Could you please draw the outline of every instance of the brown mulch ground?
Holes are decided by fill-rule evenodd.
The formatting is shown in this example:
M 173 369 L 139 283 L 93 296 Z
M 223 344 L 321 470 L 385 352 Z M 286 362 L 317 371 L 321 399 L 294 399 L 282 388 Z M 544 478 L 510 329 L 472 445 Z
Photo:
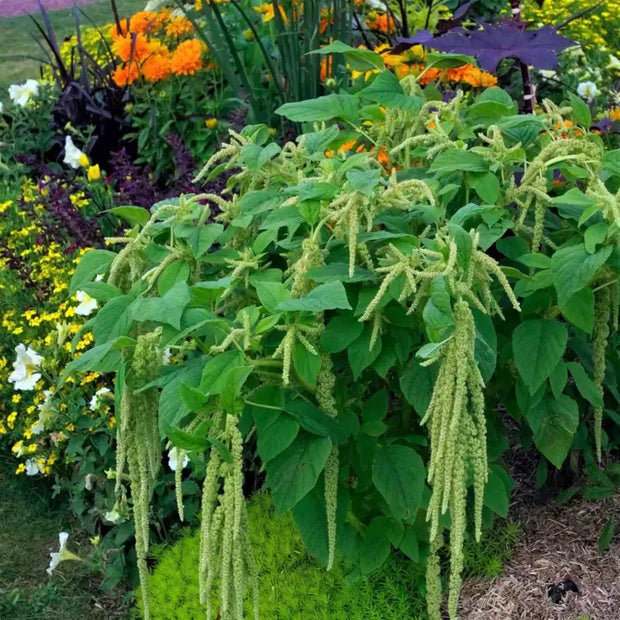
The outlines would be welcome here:
M 462 594 L 462 618 L 470 620 L 574 620 L 580 618 L 591 620 L 618 620 L 620 616 L 620 544 L 617 540 L 608 551 L 600 552 L 598 548 L 599 535 L 611 514 L 620 515 L 620 495 L 610 500 L 594 502 L 585 500 L 574 501 L 567 505 L 531 506 L 519 516 L 522 533 L 511 560 L 505 568 L 502 576 L 490 582 L 472 581 L 465 584 Z M 567 578 L 572 579 L 579 588 L 579 595 L 569 593 L 561 604 L 552 603 L 547 594 L 549 585 L 558 583 Z
M 38 13 L 39 11 L 37 0 L 0 0 L 0 17 L 5 17 L 16 16 L 29 13 Z M 65 8 L 73 6 L 74 4 L 83 5 L 92 3 L 95 0 L 41 0 L 46 10 L 53 10 Z
M 563 505 L 552 501 L 559 489 L 548 489 L 549 495 L 535 487 L 536 458 L 516 447 L 506 457 L 510 471 L 517 484 L 510 510 L 510 517 L 521 525 L 521 533 L 510 562 L 505 566 L 501 576 L 491 581 L 469 580 L 464 583 L 461 598 L 461 619 L 466 620 L 620 620 L 620 536 L 616 536 L 610 549 L 601 553 L 598 547 L 599 536 L 610 516 L 616 515 L 616 524 L 620 523 L 620 494 L 606 501 L 591 501 L 584 499 L 574 499 Z M 577 585 L 580 594 L 568 593 L 560 604 L 554 604 L 548 597 L 548 587 L 569 578 Z

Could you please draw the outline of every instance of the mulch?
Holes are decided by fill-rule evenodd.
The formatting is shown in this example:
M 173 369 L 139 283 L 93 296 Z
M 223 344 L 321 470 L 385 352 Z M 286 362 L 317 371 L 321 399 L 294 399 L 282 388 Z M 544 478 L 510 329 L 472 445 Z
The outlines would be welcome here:
M 39 12 L 39 6 L 37 0 L 0 0 L 0 17 L 12 17 L 30 13 L 34 14 Z M 75 4 L 80 5 L 91 4 L 95 0 L 42 0 L 43 5 L 46 10 L 53 10 L 71 7 Z

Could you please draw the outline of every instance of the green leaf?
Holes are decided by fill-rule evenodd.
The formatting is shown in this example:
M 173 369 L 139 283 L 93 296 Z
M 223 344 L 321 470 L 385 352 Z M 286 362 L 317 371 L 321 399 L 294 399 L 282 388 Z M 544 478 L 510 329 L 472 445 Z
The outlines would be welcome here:
M 488 480 L 484 492 L 484 505 L 500 516 L 506 518 L 508 513 L 510 493 L 504 483 L 503 477 L 496 472 L 497 466 L 490 466 Z
M 310 311 L 315 312 L 333 309 L 352 309 L 348 301 L 345 289 L 341 282 L 333 281 L 318 286 L 311 291 L 304 297 L 280 302 L 276 307 L 276 311 Z
M 366 530 L 364 539 L 360 547 L 360 566 L 362 574 L 366 575 L 381 567 L 390 555 L 391 545 L 385 525 L 385 520 L 381 517 L 375 517 Z
M 418 97 L 405 94 L 397 77 L 390 71 L 381 71 L 375 78 L 370 85 L 358 92 L 357 96 L 361 97 L 390 108 L 404 109 L 413 111 L 417 111 L 421 108 L 423 101 Z
M 582 99 L 573 93 L 569 93 L 570 102 L 573 109 L 573 117 L 576 123 L 580 125 L 588 131 L 592 122 L 592 118 L 590 108 Z
M 175 228 L 176 235 L 187 243 L 196 259 L 198 259 L 207 252 L 223 233 L 224 228 L 221 224 L 214 223 L 199 226 L 183 225 L 177 225 Z
M 487 172 L 489 167 L 488 163 L 481 157 L 473 152 L 460 149 L 449 149 L 439 154 L 433 161 L 429 169 L 430 173 L 452 173 L 456 171 L 461 172 Z
M 384 62 L 383 58 L 379 53 L 366 49 L 354 48 L 338 40 L 336 40 L 319 49 L 308 52 L 308 54 L 312 54 L 327 55 L 335 53 L 342 53 L 345 59 L 354 71 L 370 71 L 384 68 Z
M 241 352 L 237 350 L 231 350 L 219 354 L 208 360 L 203 369 L 200 386 L 200 390 L 204 393 L 211 395 L 220 395 L 226 384 L 227 379 L 227 375 L 232 369 L 243 365 L 243 356 Z
M 99 301 L 106 302 L 116 297 L 120 297 L 122 293 L 117 287 L 102 281 L 95 281 L 82 284 L 80 288 L 83 291 L 91 297 Z
M 482 173 L 471 173 L 469 177 L 469 183 L 476 191 L 483 201 L 489 204 L 494 204 L 497 200 L 499 198 L 501 189 L 499 181 L 495 174 L 490 172 L 486 172 Z
M 497 361 L 497 338 L 493 322 L 489 316 L 474 308 L 472 311 L 475 321 L 476 332 L 475 343 L 475 358 L 478 364 L 483 380 L 486 382 L 490 380 L 495 370 Z
M 330 263 L 330 264 L 310 269 L 306 275 L 310 279 L 320 283 L 326 282 L 337 281 L 349 283 L 362 281 L 377 280 L 376 275 L 370 271 L 356 266 L 354 272 L 353 277 L 349 277 L 349 267 L 348 263 Z
M 525 148 L 536 140 L 541 132 L 546 128 L 544 122 L 536 116 L 530 115 L 515 115 L 500 119 L 497 124 L 501 131 L 515 142 L 520 142 Z
M 261 303 L 270 313 L 276 313 L 278 304 L 291 299 L 291 294 L 287 287 L 280 282 L 263 281 L 259 281 L 255 283 L 256 292 Z
M 566 363 L 560 361 L 549 377 L 552 392 L 555 398 L 558 399 L 562 393 L 567 383 L 568 377 L 568 371 Z
M 336 316 L 329 321 L 321 336 L 321 346 L 324 351 L 328 353 L 336 353 L 344 350 L 361 335 L 364 325 L 355 318 L 352 313 L 349 312 Z
M 462 66 L 466 64 L 475 64 L 475 60 L 471 56 L 460 54 L 440 53 L 432 52 L 427 54 L 426 65 L 426 69 L 433 68 L 454 68 Z
M 566 304 L 573 295 L 589 285 L 600 267 L 604 264 L 611 254 L 613 246 L 605 246 L 593 254 L 589 253 L 583 243 L 571 246 L 561 248 L 555 252 L 552 258 L 552 269 L 553 283 L 558 294 L 558 301 L 560 306 Z
M 109 212 L 118 217 L 125 220 L 132 226 L 137 226 L 135 225 L 143 226 L 150 220 L 150 212 L 144 208 L 136 206 L 120 206 L 109 209 Z
M 382 340 L 378 337 L 372 350 L 369 349 L 372 332 L 372 326 L 366 325 L 360 337 L 351 344 L 347 350 L 347 355 L 350 367 L 353 373 L 354 379 L 358 379 L 364 369 L 370 366 L 377 358 L 381 352 L 382 348 Z
M 138 298 L 133 302 L 130 313 L 133 320 L 142 322 L 147 321 L 153 321 L 170 325 L 176 329 L 180 329 L 180 323 L 184 310 L 192 299 L 191 291 L 186 282 L 179 282 L 161 297 Z
M 166 267 L 157 280 L 157 287 L 159 295 L 162 296 L 167 292 L 178 282 L 186 282 L 190 274 L 190 268 L 188 263 L 183 260 L 175 260 Z
M 615 515 L 611 515 L 602 530 L 598 540 L 598 548 L 601 553 L 606 551 L 610 549 L 612 541 L 614 537 L 615 533 L 616 519 Z
M 381 178 L 381 172 L 377 169 L 365 170 L 354 169 L 347 171 L 346 176 L 350 190 L 358 192 L 366 196 L 371 196 L 375 188 L 380 184 Z
M 612 175 L 620 176 L 620 149 L 617 149 L 605 152 L 603 159 L 603 163 L 604 169 Z
M 60 384 L 64 383 L 67 377 L 76 372 L 90 371 L 101 372 L 112 372 L 118 370 L 121 359 L 119 350 L 126 347 L 135 345 L 135 340 L 126 336 L 122 336 L 113 340 L 87 350 L 78 357 L 71 361 L 64 369 L 60 379 Z
M 552 259 L 544 254 L 538 253 L 529 253 L 520 256 L 516 259 L 521 263 L 529 267 L 542 269 L 546 269 L 551 268 L 552 264 Z
M 568 336 L 566 327 L 558 321 L 546 319 L 536 319 L 523 322 L 514 330 L 512 340 L 514 359 L 520 375 L 529 390 L 530 394 L 534 394 L 552 372 L 562 357 L 567 344 Z
M 357 121 L 359 108 L 359 98 L 355 96 L 346 94 L 331 94 L 309 100 L 297 102 L 286 103 L 275 110 L 276 114 L 283 116 L 294 122 L 310 122 L 325 121 L 337 118 L 341 118 L 354 123 Z
M 82 284 L 93 281 L 97 275 L 101 275 L 106 274 L 113 260 L 117 256 L 114 252 L 103 250 L 91 250 L 82 257 L 71 279 L 68 293 L 73 294 L 78 290 Z
M 549 398 L 544 400 L 537 406 L 531 409 L 527 414 L 527 419 L 534 433 L 534 443 L 540 451 L 556 468 L 560 469 L 569 451 L 579 424 L 579 409 L 577 403 L 566 395 L 562 395 L 557 399 Z
M 399 382 L 400 387 L 407 402 L 413 406 L 419 416 L 423 417 L 430 402 L 431 397 L 434 385 L 433 372 L 429 367 L 420 366 L 417 362 L 413 361 L 407 371 L 400 375 Z
M 609 225 L 605 222 L 598 222 L 587 228 L 584 234 L 584 242 L 587 252 L 591 254 L 594 254 L 597 245 L 601 245 L 605 240 L 609 231 Z
M 373 465 L 372 476 L 373 482 L 397 518 L 413 521 L 421 504 L 426 476 L 426 471 L 421 457 L 416 451 L 406 446 L 393 444 L 379 449 Z
M 284 396 L 280 388 L 269 386 L 259 388 L 252 396 L 252 404 L 247 404 L 247 410 L 251 412 L 256 426 L 257 438 L 257 449 L 262 461 L 267 463 L 288 448 L 297 436 L 300 426 L 295 420 L 283 412 Z
M 578 390 L 582 397 L 589 401 L 594 407 L 603 407 L 603 399 L 600 391 L 594 382 L 587 374 L 582 365 L 576 362 L 568 362 L 567 366 L 574 380 Z
M 587 287 L 571 296 L 564 304 L 560 305 L 561 312 L 565 319 L 586 333 L 592 333 L 594 322 L 594 294 L 591 288 Z
M 294 507 L 316 485 L 319 475 L 323 470 L 331 450 L 332 445 L 330 440 L 324 437 L 314 437 L 302 432 L 297 436 L 292 444 L 266 465 L 267 473 L 266 486 L 271 489 L 273 502 L 277 512 L 281 513 Z
M 314 388 L 316 385 L 317 378 L 321 367 L 321 357 L 312 353 L 306 349 L 304 345 L 299 342 L 295 342 L 292 355 L 293 365 L 298 376 L 307 384 Z

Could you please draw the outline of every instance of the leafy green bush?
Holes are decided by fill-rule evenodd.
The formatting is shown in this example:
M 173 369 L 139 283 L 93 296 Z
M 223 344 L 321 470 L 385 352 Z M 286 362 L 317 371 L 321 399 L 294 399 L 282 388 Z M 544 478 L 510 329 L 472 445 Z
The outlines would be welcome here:
M 443 103 L 409 76 L 401 81 L 384 71 L 357 95 L 334 95 L 282 106 L 278 111 L 307 129 L 294 143 L 273 144 L 267 126 L 246 126 L 208 162 L 200 178 L 232 170 L 225 194 L 186 196 L 156 204 L 151 212 L 129 207 L 122 213 L 130 223 L 119 252 L 93 251 L 85 256 L 72 279 L 71 291 L 83 289 L 103 303 L 100 312 L 88 322 L 97 346 L 69 366 L 66 373 L 97 370 L 116 373 L 115 396 L 119 423 L 117 493 L 123 497 L 128 477 L 134 512 L 138 563 L 146 598 L 149 502 L 160 467 L 162 434 L 200 470 L 206 463 L 198 569 L 201 601 L 209 602 L 218 586 L 223 619 L 241 616 L 247 587 L 257 585 L 244 499 L 244 473 L 260 485 L 262 469 L 277 512 L 291 510 L 309 552 L 329 568 L 337 552 L 368 575 L 385 563 L 394 548 L 425 565 L 429 616 L 440 618 L 442 560 L 449 535 L 450 568 L 448 613 L 456 617 L 467 532 L 478 538 L 495 513 L 505 517 L 513 484 L 501 460 L 508 445 L 500 409 L 517 421 L 524 446 L 539 450 L 542 462 L 558 468 L 594 464 L 619 443 L 616 332 L 618 307 L 620 151 L 606 152 L 600 137 L 589 133 L 590 111 L 577 97 L 561 107 L 546 102 L 543 115 L 517 115 L 516 104 L 500 88 Z M 166 348 L 176 356 L 173 366 L 162 365 Z M 182 475 L 177 467 L 178 501 L 182 505 Z M 213 204 L 219 209 L 215 222 L 209 220 Z M 100 273 L 107 274 L 107 282 L 91 282 Z

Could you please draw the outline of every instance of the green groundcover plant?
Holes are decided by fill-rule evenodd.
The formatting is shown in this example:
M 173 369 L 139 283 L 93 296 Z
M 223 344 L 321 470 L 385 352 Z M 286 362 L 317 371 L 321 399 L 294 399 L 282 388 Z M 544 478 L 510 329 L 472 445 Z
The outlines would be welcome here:
M 364 576 L 384 565 L 394 548 L 425 567 L 428 616 L 441 618 L 443 558 L 449 557 L 447 613 L 456 618 L 466 537 L 478 538 L 496 513 L 505 517 L 513 483 L 501 460 L 508 443 L 502 420 L 509 415 L 520 427 L 521 442 L 540 451 L 541 461 L 557 468 L 595 467 L 618 442 L 616 333 L 618 310 L 620 151 L 606 151 L 599 136 L 588 133 L 589 109 L 576 98 L 560 108 L 548 102 L 539 115 L 517 115 L 515 101 L 495 87 L 472 99 L 460 94 L 447 103 L 420 89 L 414 80 L 382 72 L 358 95 L 333 95 L 280 107 L 279 113 L 306 127 L 300 138 L 283 146 L 271 141 L 267 126 L 250 126 L 235 134 L 207 164 L 198 179 L 233 171 L 223 195 L 186 195 L 154 205 L 151 212 L 133 206 L 117 212 L 131 224 L 124 237 L 109 239 L 120 251 L 94 250 L 85 255 L 72 278 L 71 291 L 84 290 L 102 304 L 88 324 L 97 345 L 69 365 L 65 374 L 82 371 L 114 372 L 117 425 L 116 502 L 132 503 L 145 618 L 150 616 L 148 585 L 149 502 L 160 467 L 163 437 L 175 451 L 178 509 L 183 517 L 183 462 L 205 473 L 198 566 L 199 597 L 208 618 L 242 618 L 247 605 L 258 618 L 260 593 L 244 498 L 246 489 L 265 483 L 278 514 L 291 510 L 309 552 L 330 571 L 338 554 Z

